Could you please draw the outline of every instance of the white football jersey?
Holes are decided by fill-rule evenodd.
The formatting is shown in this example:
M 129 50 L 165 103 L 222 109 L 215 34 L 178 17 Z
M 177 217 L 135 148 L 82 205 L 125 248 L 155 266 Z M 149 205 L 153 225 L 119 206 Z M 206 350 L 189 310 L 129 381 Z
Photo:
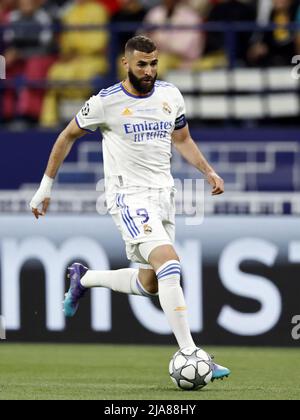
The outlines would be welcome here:
M 171 137 L 174 130 L 183 128 L 186 124 L 184 100 L 180 92 L 174 85 L 161 81 L 157 81 L 152 92 L 143 97 L 130 94 L 121 83 L 100 91 L 99 95 L 91 97 L 76 117 L 77 124 L 82 129 L 94 132 L 100 127 L 103 137 L 103 152 L 106 191 L 115 192 L 122 188 L 137 186 L 157 188 L 172 187 L 174 182 L 171 172 Z

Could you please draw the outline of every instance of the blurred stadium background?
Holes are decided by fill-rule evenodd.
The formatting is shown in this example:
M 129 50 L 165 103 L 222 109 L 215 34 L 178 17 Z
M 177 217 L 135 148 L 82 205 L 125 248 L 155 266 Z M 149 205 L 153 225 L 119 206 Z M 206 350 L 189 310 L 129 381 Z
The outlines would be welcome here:
M 186 226 L 184 215 L 178 217 L 177 247 L 182 258 L 185 290 L 190 309 L 192 328 L 198 343 L 212 345 L 274 346 L 299 346 L 300 335 L 297 326 L 299 309 L 300 217 L 300 102 L 299 98 L 300 28 L 300 2 L 296 0 L 161 0 L 0 0 L 0 54 L 6 59 L 6 73 L 0 82 L 1 153 L 0 158 L 0 239 L 1 290 L 0 313 L 5 321 L 8 342 L 70 342 L 130 344 L 175 344 L 163 315 L 155 302 L 112 295 L 106 290 L 95 290 L 85 302 L 78 317 L 66 324 L 61 309 L 67 265 L 77 259 L 97 269 L 115 269 L 128 266 L 121 239 L 109 216 L 98 216 L 96 209 L 100 191 L 96 187 L 103 174 L 100 134 L 86 136 L 77 142 L 58 176 L 49 216 L 36 224 L 27 206 L 42 177 L 51 148 L 58 134 L 90 95 L 118 81 L 123 76 L 119 61 L 125 41 L 136 33 L 147 33 L 156 41 L 161 53 L 160 78 L 178 85 L 185 98 L 191 131 L 209 160 L 226 181 L 226 195 L 211 200 L 208 190 L 205 195 L 205 220 L 201 226 Z M 200 176 L 175 153 L 173 157 L 173 173 L 176 180 L 195 179 Z

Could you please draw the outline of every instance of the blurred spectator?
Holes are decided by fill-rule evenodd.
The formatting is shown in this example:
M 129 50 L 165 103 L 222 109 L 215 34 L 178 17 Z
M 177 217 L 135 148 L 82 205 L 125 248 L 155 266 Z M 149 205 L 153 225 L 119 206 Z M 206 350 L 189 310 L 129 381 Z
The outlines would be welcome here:
M 257 17 L 257 23 L 263 25 L 264 25 L 268 24 L 270 17 L 270 16 L 272 9 L 272 0 L 258 0 L 256 1 Z
M 141 0 L 141 3 L 144 8 L 148 10 L 156 6 L 161 4 L 161 0 Z
M 130 23 L 138 23 L 142 22 L 146 14 L 146 11 L 141 4 L 139 0 L 120 0 L 121 7 L 120 11 L 115 14 L 112 18 L 111 23 L 115 24 Z M 118 74 L 120 81 L 126 77 L 126 73 L 124 68 L 121 62 L 121 57 L 124 53 L 124 49 L 127 41 L 135 35 L 136 30 L 131 31 L 121 32 L 116 35 L 116 37 L 118 48 L 118 57 L 117 62 L 118 70 Z
M 146 14 L 146 11 L 141 4 L 140 0 L 120 0 L 121 9 L 115 14 L 113 16 L 110 22 L 116 24 L 121 23 L 140 23 L 144 18 Z M 118 45 L 118 52 L 123 53 L 126 44 L 128 40 L 134 36 L 137 30 L 132 31 L 121 32 L 117 35 Z
M 7 23 L 9 19 L 9 16 L 12 10 L 14 10 L 16 6 L 16 0 L 2 0 L 0 4 L 0 25 L 3 25 Z M 3 32 L 4 31 L 0 30 L 0 54 L 3 54 L 4 48 L 3 36 Z
M 53 18 L 55 20 L 57 20 L 62 12 L 63 8 L 68 4 L 68 0 L 38 0 L 40 4 L 40 6 L 44 8 Z
M 14 10 L 16 8 L 17 2 L 16 0 L 1 0 L 0 7 L 0 23 L 5 23 L 9 17 L 10 12 Z
M 199 14 L 202 18 L 206 18 L 210 10 L 212 5 L 211 0 L 188 0 L 188 2 Z
M 96 76 L 105 74 L 108 69 L 108 64 L 106 56 L 106 51 L 108 40 L 108 35 L 106 30 L 70 30 L 63 32 L 60 41 L 60 60 L 49 70 L 48 79 L 54 86 L 47 92 L 42 109 L 41 124 L 46 127 L 56 126 L 59 121 L 59 106 L 61 100 L 74 101 L 74 100 L 81 101 L 86 99 L 92 92 L 91 82 Z M 65 12 L 62 18 L 62 24 L 75 26 L 90 25 L 104 25 L 108 23 L 108 14 L 104 6 L 101 6 L 93 0 L 74 0 Z M 66 85 L 62 88 L 57 83 L 62 82 Z M 84 84 L 83 88 L 78 84 Z
M 109 15 L 113 15 L 120 9 L 120 5 L 121 1 L 117 0 L 97 0 L 97 1 L 100 5 L 104 5 L 106 8 L 109 14 Z
M 160 53 L 159 74 L 162 78 L 168 70 L 179 68 L 191 68 L 195 59 L 200 57 L 202 53 L 204 41 L 202 33 L 197 29 L 186 29 L 182 30 L 178 29 L 157 29 L 149 31 L 147 35 L 151 37 L 156 44 Z M 180 0 L 163 0 L 162 5 L 155 7 L 148 12 L 144 21 L 146 24 L 159 25 L 163 25 L 167 24 L 173 26 L 177 25 L 194 26 L 201 23 L 201 18 L 191 6 Z
M 68 5 L 69 2 L 70 4 L 70 0 L 39 0 L 42 6 L 48 10 L 54 12 L 55 16 L 59 16 L 60 13 L 62 13 L 64 7 Z M 109 15 L 112 15 L 117 12 L 120 8 L 120 4 L 119 0 L 95 0 L 100 6 L 104 6 L 106 8 Z
M 51 25 L 51 20 L 45 11 L 41 10 L 35 0 L 18 0 L 18 10 L 11 12 L 8 21 L 8 26 L 4 33 L 4 38 L 6 46 L 5 55 L 7 70 L 7 79 L 17 81 L 21 79 L 26 82 L 43 82 L 49 68 L 54 63 L 53 50 L 53 34 L 49 25 Z M 38 120 L 44 93 L 44 89 L 26 86 L 22 83 L 19 88 L 10 88 L 5 90 L 3 102 L 3 117 L 6 122 L 18 117 L 35 122 Z
M 296 21 L 298 2 L 293 0 L 273 0 L 273 7 L 271 13 L 270 18 L 268 23 L 279 25 L 272 31 L 265 32 L 261 37 L 261 40 L 256 42 L 249 48 L 248 55 L 249 63 L 253 65 L 264 66 L 281 66 L 290 65 L 293 56 L 297 53 L 295 32 L 281 25 L 287 25 Z
M 220 0 L 213 5 L 207 17 L 207 22 L 214 22 L 227 23 L 236 22 L 255 22 L 255 9 L 253 5 L 239 0 Z M 207 32 L 207 40 L 204 58 L 198 63 L 197 69 L 209 69 L 219 67 L 223 67 L 228 66 L 226 34 L 223 32 L 212 32 Z M 236 37 L 236 42 L 235 46 L 236 50 L 236 57 L 239 63 L 245 63 L 247 51 L 252 32 L 239 32 Z

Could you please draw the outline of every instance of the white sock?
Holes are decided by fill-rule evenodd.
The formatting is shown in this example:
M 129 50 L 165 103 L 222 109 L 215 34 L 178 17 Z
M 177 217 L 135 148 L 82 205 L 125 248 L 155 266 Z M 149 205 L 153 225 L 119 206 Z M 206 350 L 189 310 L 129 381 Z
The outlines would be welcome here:
M 127 268 L 127 269 L 114 270 L 110 271 L 97 271 L 89 270 L 84 276 L 81 280 L 81 285 L 87 288 L 102 287 L 110 289 L 114 291 L 129 294 L 142 296 L 153 297 L 154 295 L 146 291 L 138 278 L 138 270 L 136 269 Z
M 191 334 L 188 320 L 187 309 L 183 291 L 180 284 L 181 272 L 181 266 L 179 262 L 175 260 L 171 260 L 164 264 L 157 272 L 159 291 L 159 297 L 161 306 L 168 320 L 170 326 L 178 342 L 179 348 L 190 347 L 196 347 Z

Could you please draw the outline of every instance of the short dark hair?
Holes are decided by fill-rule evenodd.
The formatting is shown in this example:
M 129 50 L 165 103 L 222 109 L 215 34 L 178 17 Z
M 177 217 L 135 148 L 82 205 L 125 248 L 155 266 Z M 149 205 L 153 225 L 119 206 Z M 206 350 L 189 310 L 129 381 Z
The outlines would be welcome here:
M 151 53 L 157 50 L 157 47 L 153 41 L 149 38 L 145 36 L 136 36 L 128 40 L 125 47 L 125 53 L 135 51 L 135 50 L 146 53 Z

